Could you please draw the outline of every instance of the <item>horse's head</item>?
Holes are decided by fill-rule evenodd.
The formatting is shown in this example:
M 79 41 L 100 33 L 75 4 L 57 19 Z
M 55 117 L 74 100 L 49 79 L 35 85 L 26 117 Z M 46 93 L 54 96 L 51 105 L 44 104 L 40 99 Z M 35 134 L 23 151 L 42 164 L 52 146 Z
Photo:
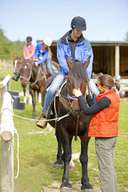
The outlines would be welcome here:
M 28 84 L 30 80 L 32 73 L 32 65 L 33 65 L 32 61 L 28 60 L 30 61 L 25 60 L 24 59 L 21 67 L 20 70 L 20 79 L 23 84 Z
M 16 74 L 20 74 L 20 72 L 23 62 L 23 58 L 21 57 L 16 57 L 13 61 L 13 72 Z
M 78 61 L 77 61 L 73 63 L 71 68 L 70 69 L 69 73 L 68 78 L 67 86 L 69 95 L 73 95 L 72 94 L 73 89 L 80 89 L 83 95 L 85 94 L 87 81 L 85 70 L 84 65 L 83 65 Z
M 74 62 L 74 65 L 73 63 L 71 68 L 70 66 L 70 70 L 67 78 L 67 84 L 66 84 L 64 89 L 62 89 L 61 94 L 60 100 L 63 105 L 66 108 L 70 110 L 71 108 L 76 111 L 77 110 L 79 110 L 79 105 L 78 98 L 76 98 L 73 94 L 73 89 L 80 89 L 83 95 L 85 94 L 86 90 L 87 81 L 86 76 L 84 65 L 83 66 L 80 62 L 76 61 L 78 62 Z
M 13 62 L 13 72 L 16 74 L 20 75 L 20 79 L 23 84 L 27 84 L 29 82 L 31 74 L 32 62 L 32 61 L 25 60 L 21 57 L 16 57 L 16 58 Z

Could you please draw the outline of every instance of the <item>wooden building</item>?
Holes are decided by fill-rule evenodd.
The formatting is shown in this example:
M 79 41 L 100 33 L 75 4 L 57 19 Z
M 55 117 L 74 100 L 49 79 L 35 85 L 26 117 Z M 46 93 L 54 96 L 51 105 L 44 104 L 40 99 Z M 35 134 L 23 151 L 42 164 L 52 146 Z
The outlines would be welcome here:
M 94 72 L 98 73 L 99 72 L 107 73 L 113 75 L 111 76 L 119 77 L 119 76 L 124 79 L 127 78 L 128 78 L 128 42 L 111 42 L 105 41 L 107 42 L 101 41 L 103 42 L 94 41 L 96 42 L 92 42 L 93 52 L 94 50 Z

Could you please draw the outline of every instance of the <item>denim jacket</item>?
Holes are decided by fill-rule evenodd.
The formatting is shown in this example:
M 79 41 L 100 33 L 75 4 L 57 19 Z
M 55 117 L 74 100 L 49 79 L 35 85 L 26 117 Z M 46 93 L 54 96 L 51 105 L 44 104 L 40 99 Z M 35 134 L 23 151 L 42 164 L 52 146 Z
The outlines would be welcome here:
M 90 42 L 81 35 L 81 36 L 77 42 L 76 41 L 75 52 L 75 59 L 79 61 L 80 61 L 81 64 L 84 64 L 90 56 L 90 62 L 87 68 L 87 72 L 86 70 L 89 80 L 91 77 L 92 71 L 93 55 L 93 51 Z M 68 64 L 67 65 L 67 60 L 69 57 L 71 61 L 73 59 L 72 56 L 69 43 L 68 40 L 69 34 L 70 36 L 71 31 L 70 31 L 64 35 L 59 41 L 58 39 L 57 46 L 57 57 L 59 62 L 60 68 L 60 72 L 64 74 L 65 75 L 67 75 L 69 71 Z
M 37 63 L 39 64 L 37 65 L 44 64 L 45 61 L 47 63 L 47 67 L 50 74 L 53 75 L 52 62 L 50 57 L 48 53 L 48 50 L 43 51 L 42 48 L 42 44 L 41 43 L 37 43 L 35 50 L 34 58 L 39 60 L 38 61 Z

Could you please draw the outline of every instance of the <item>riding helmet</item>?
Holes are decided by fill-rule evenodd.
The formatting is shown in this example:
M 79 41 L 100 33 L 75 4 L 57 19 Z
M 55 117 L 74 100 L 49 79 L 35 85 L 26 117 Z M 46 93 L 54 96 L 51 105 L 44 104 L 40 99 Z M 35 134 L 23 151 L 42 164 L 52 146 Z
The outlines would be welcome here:
M 82 31 L 86 30 L 86 22 L 84 18 L 79 16 L 77 16 L 73 18 L 71 22 L 71 27 L 72 29 L 77 28 L 81 30 Z
M 28 42 L 32 41 L 32 37 L 31 36 L 27 36 L 26 39 L 27 43 Z

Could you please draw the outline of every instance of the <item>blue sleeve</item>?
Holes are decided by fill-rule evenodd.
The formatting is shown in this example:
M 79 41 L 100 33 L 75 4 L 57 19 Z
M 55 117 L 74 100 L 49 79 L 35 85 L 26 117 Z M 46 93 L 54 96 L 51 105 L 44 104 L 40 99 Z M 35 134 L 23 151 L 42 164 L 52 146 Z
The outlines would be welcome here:
M 87 39 L 85 39 L 84 52 L 85 53 L 84 56 L 84 61 L 85 63 L 88 59 L 89 58 L 90 58 L 90 62 L 87 68 L 87 74 L 89 79 L 91 79 L 92 72 L 93 68 L 93 56 L 94 58 L 93 54 L 93 50 L 90 43 Z
M 34 58 L 38 59 L 38 58 L 40 54 L 41 45 L 38 43 L 35 48 Z
M 89 57 L 92 58 L 91 60 L 93 60 L 93 51 L 90 43 L 87 39 L 85 39 L 84 50 L 85 55 L 83 56 L 85 57 L 84 59 L 86 62 Z
M 39 60 L 38 60 L 38 64 L 41 64 L 44 63 L 47 60 L 48 57 L 48 52 L 45 52 L 44 54 L 42 54 L 40 58 L 38 58 Z M 40 58 L 41 58 L 41 59 Z
M 66 59 L 63 47 L 62 46 L 61 40 L 60 39 L 57 43 L 57 56 L 59 63 L 61 72 L 66 75 L 68 74 L 69 70 Z

